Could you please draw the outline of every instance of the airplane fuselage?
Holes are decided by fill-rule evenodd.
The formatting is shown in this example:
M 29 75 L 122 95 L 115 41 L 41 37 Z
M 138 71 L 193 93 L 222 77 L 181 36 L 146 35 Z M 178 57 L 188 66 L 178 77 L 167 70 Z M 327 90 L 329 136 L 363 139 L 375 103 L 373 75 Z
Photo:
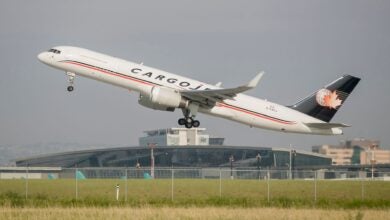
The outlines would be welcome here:
M 147 95 L 150 94 L 153 87 L 165 87 L 180 91 L 181 90 L 195 90 L 222 89 L 219 87 L 150 67 L 92 51 L 85 49 L 74 47 L 61 46 L 53 48 L 62 52 L 57 54 L 49 52 L 44 52 L 38 55 L 39 59 L 46 64 L 55 68 L 78 75 L 93 79 Z M 288 107 L 265 100 L 242 94 L 238 94 L 234 99 L 228 99 L 218 102 L 212 107 L 207 107 L 199 106 L 199 112 L 224 118 L 235 121 L 254 127 L 286 132 L 299 133 L 319 134 L 326 135 L 342 134 L 341 128 L 318 129 L 312 128 L 305 125 L 307 123 L 322 123 L 323 121 L 300 112 Z

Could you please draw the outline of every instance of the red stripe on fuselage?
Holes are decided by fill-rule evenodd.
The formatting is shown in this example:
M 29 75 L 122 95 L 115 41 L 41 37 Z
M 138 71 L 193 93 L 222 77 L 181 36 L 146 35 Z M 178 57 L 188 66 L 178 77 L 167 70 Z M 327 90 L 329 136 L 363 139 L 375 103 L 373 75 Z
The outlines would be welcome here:
M 126 79 L 141 83 L 146 85 L 153 86 L 154 86 L 154 84 L 137 79 L 133 77 L 123 75 L 115 73 L 102 69 L 98 68 L 88 65 L 72 61 L 65 61 L 65 63 L 67 63 L 80 66 L 91 69 L 99 71 L 105 73 L 109 75 L 115 76 Z
M 276 118 L 272 118 L 268 116 L 257 113 L 256 113 L 243 109 L 230 105 L 229 105 L 222 103 L 217 104 L 221 107 L 223 107 L 231 109 L 242 112 L 248 114 L 265 119 L 280 123 L 285 124 L 292 125 L 290 124 L 294 124 L 297 122 L 284 121 Z
M 148 82 L 143 81 L 142 79 L 138 79 L 133 77 L 123 75 L 109 71 L 100 68 L 85 64 L 73 61 L 62 61 L 65 63 L 76 65 L 102 72 L 103 73 L 110 75 L 115 76 L 126 79 L 143 84 L 151 86 L 155 86 L 156 84 Z M 222 107 L 228 108 L 237 111 L 242 112 L 248 114 L 265 119 L 276 122 L 284 124 L 288 124 L 289 125 L 294 124 L 297 122 L 292 122 L 280 120 L 281 119 L 273 118 L 268 116 L 253 112 L 237 107 L 223 103 L 218 103 L 217 106 Z

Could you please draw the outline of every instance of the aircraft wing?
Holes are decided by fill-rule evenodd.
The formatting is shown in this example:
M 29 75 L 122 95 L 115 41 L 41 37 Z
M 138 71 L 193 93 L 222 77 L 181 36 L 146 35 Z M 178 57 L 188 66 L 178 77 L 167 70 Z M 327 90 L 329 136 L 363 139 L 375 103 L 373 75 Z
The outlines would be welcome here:
M 256 87 L 264 73 L 265 72 L 261 72 L 255 76 L 250 82 L 245 85 L 240 86 L 233 88 L 222 89 L 200 90 L 181 90 L 180 93 L 185 97 L 191 100 L 208 103 L 210 101 L 215 102 L 219 102 L 228 99 L 234 100 L 234 97 L 238 94 L 254 88 Z
M 307 126 L 312 128 L 323 129 L 339 128 L 344 127 L 349 127 L 351 126 L 341 123 L 303 123 Z

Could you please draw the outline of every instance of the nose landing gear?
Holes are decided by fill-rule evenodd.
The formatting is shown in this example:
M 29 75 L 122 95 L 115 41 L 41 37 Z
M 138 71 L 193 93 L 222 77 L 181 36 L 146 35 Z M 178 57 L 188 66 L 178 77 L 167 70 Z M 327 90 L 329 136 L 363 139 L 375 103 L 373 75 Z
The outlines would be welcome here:
M 69 86 L 67 87 L 67 91 L 70 92 L 72 92 L 74 90 L 73 83 L 74 85 L 75 74 L 70 72 L 66 72 L 67 77 L 68 75 L 68 80 Z

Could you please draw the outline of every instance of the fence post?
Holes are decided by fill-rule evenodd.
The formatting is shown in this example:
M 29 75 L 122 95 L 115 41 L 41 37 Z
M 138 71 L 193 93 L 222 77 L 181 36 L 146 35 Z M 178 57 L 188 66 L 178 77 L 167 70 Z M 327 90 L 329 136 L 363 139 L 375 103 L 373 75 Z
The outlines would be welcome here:
M 77 166 L 76 164 L 75 175 L 75 184 L 76 182 L 75 187 L 76 187 L 75 192 L 76 200 L 78 200 L 78 182 L 77 173 L 78 171 Z
M 364 200 L 364 178 L 361 178 L 361 199 Z
M 125 202 L 127 202 L 128 192 L 128 170 L 129 169 L 125 168 Z
M 221 167 L 219 170 L 219 195 L 221 199 L 222 196 L 222 176 Z
M 315 189 L 314 196 L 314 201 L 316 204 L 317 198 L 317 173 L 318 172 L 314 171 L 314 191 Z
M 270 179 L 270 172 L 268 167 L 267 174 L 267 200 L 269 204 L 270 200 L 270 181 L 269 183 Z
M 171 180 L 171 199 L 173 202 L 174 198 L 174 170 L 175 169 L 171 168 L 171 175 L 172 173 Z
M 29 177 L 28 173 L 29 175 L 28 164 L 26 167 L 26 175 L 25 180 L 26 178 L 25 183 L 25 198 L 27 201 L 28 195 L 28 181 Z

